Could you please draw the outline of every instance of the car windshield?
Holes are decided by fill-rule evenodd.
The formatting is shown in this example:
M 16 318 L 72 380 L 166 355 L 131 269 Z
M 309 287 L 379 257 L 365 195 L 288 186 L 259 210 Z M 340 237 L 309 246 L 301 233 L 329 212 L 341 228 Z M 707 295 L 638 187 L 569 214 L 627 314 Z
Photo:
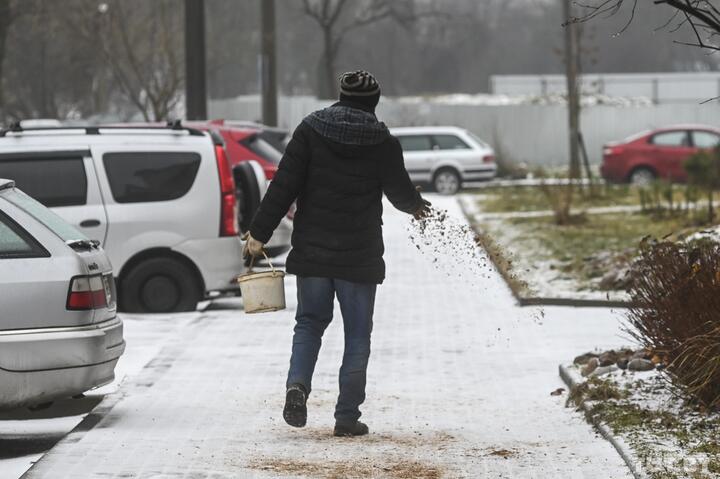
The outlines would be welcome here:
M 256 135 L 246 139 L 244 143 L 250 150 L 267 161 L 273 164 L 279 164 L 282 157 L 282 154 L 268 142 Z
M 4 193 L 4 198 L 17 206 L 35 218 L 60 237 L 63 241 L 88 240 L 88 238 L 75 228 L 69 224 L 59 216 L 28 195 L 16 189 L 10 189 Z

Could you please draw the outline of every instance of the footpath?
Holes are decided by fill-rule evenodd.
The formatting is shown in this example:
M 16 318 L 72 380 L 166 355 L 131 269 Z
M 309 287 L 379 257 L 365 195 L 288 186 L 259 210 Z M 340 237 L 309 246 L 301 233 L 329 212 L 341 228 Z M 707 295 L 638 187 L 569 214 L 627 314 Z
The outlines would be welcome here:
M 617 316 L 611 310 L 570 308 L 520 309 L 499 275 L 495 271 L 469 280 L 434 267 L 431 259 L 419 253 L 408 237 L 408 217 L 386 207 L 385 219 L 387 279 L 378 292 L 366 404 L 362 409 L 372 434 L 364 438 L 332 438 L 333 412 L 342 347 L 342 329 L 340 311 L 326 333 L 309 402 L 308 427 L 293 430 L 281 418 L 295 307 L 294 277 L 287 278 L 288 310 L 274 314 L 244 315 L 239 299 L 217 301 L 174 337 L 142 371 L 108 396 L 89 416 L 24 475 L 25 479 L 56 478 L 414 478 L 627 478 L 632 477 L 611 445 L 591 430 L 580 414 L 563 407 L 567 394 L 551 397 L 550 392 L 564 385 L 557 374 L 557 364 L 593 347 L 610 348 L 622 345 Z M 456 218 L 462 215 L 454 199 L 433 197 L 432 202 Z

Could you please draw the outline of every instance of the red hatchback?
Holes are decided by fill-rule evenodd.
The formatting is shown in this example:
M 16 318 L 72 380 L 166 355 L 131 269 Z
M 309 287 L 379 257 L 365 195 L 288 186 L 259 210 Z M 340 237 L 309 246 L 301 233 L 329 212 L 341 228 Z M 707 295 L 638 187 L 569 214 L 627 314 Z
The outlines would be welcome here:
M 202 130 L 215 130 L 222 136 L 226 144 L 226 149 L 231 168 L 244 161 L 256 160 L 262 167 L 267 179 L 272 180 L 277 170 L 282 154 L 268 141 L 264 137 L 264 130 L 260 127 L 238 126 L 224 120 L 213 120 L 205 122 L 184 122 L 183 125 Z
M 715 148 L 720 142 L 720 129 L 709 126 L 697 125 L 682 125 L 659 129 L 634 135 L 621 142 L 610 143 L 603 147 L 603 161 L 601 167 L 601 174 L 609 182 L 630 182 L 636 184 L 647 184 L 658 178 L 684 183 L 687 179 L 683 164 L 689 157 L 701 150 Z

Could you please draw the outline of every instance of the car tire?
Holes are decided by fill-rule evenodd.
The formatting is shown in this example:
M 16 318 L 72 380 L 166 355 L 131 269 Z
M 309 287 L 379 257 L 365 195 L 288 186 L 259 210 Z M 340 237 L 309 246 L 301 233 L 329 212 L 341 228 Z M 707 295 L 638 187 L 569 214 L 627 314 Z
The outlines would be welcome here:
M 238 222 L 241 232 L 245 232 L 249 230 L 250 224 L 260 204 L 261 200 L 260 191 L 255 172 L 250 164 L 246 162 L 243 162 L 234 167 L 233 172 L 236 185 L 236 195 L 238 202 Z
M 151 258 L 136 265 L 120 279 L 120 309 L 125 312 L 140 313 L 161 313 L 194 311 L 202 297 L 202 292 L 197 280 L 195 272 L 190 268 L 180 261 L 172 258 Z
M 653 170 L 649 168 L 644 167 L 640 167 L 633 170 L 629 176 L 629 180 L 631 184 L 639 186 L 647 186 L 655 180 L 657 176 Z
M 461 178 L 457 171 L 451 168 L 444 168 L 435 173 L 433 180 L 433 187 L 436 192 L 442 195 L 454 195 L 461 189 Z

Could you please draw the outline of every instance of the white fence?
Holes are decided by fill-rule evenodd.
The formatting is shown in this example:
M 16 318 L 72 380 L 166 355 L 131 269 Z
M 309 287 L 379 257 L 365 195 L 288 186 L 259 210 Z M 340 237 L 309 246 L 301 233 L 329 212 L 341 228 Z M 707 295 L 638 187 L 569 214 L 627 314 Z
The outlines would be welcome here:
M 609 74 L 586 74 L 581 76 L 581 89 L 584 94 L 597 94 L 618 97 L 646 97 L 654 103 L 699 103 L 712 98 L 720 97 L 720 72 L 692 72 L 686 73 Z M 493 75 L 491 79 L 491 90 L 493 94 L 516 95 L 533 95 L 542 96 L 552 94 L 565 94 L 567 90 L 565 75 Z
M 514 162 L 548 166 L 567 164 L 567 114 L 565 105 L 533 105 L 529 104 L 498 106 L 478 105 L 443 104 L 433 102 L 404 101 L 400 99 L 382 99 L 377 116 L 390 126 L 453 125 L 466 128 L 487 141 L 500 153 Z M 720 104 L 714 102 L 705 104 L 667 104 L 623 107 L 603 105 L 583 107 L 581 124 L 591 163 L 600 163 L 602 145 L 610 141 L 619 140 L 643 130 L 680 123 L 698 123 L 720 126 Z M 260 105 L 258 97 L 243 97 L 235 99 L 211 101 L 209 107 L 211 117 L 241 120 L 260 120 Z M 307 97 L 280 98 L 279 107 L 280 126 L 292 129 L 309 113 L 332 103 Z

